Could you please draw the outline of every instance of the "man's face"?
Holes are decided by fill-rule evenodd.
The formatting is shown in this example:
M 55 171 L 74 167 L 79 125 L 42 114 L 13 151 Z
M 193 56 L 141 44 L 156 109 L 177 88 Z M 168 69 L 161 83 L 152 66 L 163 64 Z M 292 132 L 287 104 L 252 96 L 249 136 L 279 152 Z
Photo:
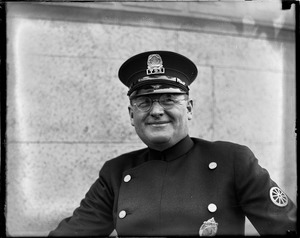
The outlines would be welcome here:
M 173 106 L 168 107 L 165 109 L 158 101 L 153 102 L 152 107 L 147 111 L 143 111 L 138 109 L 137 105 L 142 106 L 141 102 L 143 102 L 143 96 L 133 99 L 131 104 L 128 108 L 132 126 L 134 126 L 137 134 L 144 143 L 151 148 L 158 150 L 164 150 L 174 145 L 188 135 L 188 122 L 192 117 L 192 109 L 193 105 L 192 100 L 189 100 L 187 95 L 180 95 L 164 94 L 161 100 L 162 104 L 168 104 L 170 96 L 173 100 L 175 96 L 175 102 Z M 154 94 L 146 96 L 152 99 L 159 99 L 163 94 Z

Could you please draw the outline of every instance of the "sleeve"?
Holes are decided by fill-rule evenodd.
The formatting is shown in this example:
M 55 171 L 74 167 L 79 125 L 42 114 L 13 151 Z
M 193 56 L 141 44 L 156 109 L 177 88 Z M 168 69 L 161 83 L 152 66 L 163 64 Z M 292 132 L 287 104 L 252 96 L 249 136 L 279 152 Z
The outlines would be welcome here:
M 240 147 L 235 150 L 234 160 L 235 178 L 235 183 L 239 204 L 247 217 L 258 231 L 260 235 L 285 235 L 291 231 L 292 234 L 296 232 L 296 217 L 297 209 L 293 202 L 290 199 L 278 186 L 270 177 L 268 171 L 261 167 L 254 155 L 247 147 Z
M 76 208 L 72 216 L 65 219 L 61 221 L 57 228 L 49 233 L 49 236 L 69 236 L 73 237 L 80 236 L 109 236 L 114 229 L 113 220 L 113 193 L 110 187 L 109 179 L 110 175 L 109 166 L 105 163 L 99 173 L 99 177 L 86 193 L 85 198 L 81 201 L 80 206 Z

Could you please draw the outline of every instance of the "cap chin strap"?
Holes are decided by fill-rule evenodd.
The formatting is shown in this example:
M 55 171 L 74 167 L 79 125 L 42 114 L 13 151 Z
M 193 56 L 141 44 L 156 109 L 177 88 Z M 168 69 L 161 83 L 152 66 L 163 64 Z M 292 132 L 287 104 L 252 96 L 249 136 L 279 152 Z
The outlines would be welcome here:
M 165 93 L 174 94 L 188 94 L 187 92 L 183 91 L 179 88 L 169 87 L 170 88 L 154 89 L 150 89 L 152 88 L 146 89 L 144 89 L 144 88 L 133 91 L 131 95 L 128 97 L 132 98 L 138 96 L 154 94 L 167 94 Z
M 149 86 L 150 89 L 151 85 L 168 85 L 174 88 L 178 88 L 182 90 L 184 92 L 188 93 L 189 89 L 189 88 L 187 85 L 183 84 L 177 80 L 177 81 L 166 79 L 160 79 L 162 78 L 158 79 L 145 80 L 138 82 L 130 87 L 130 88 L 127 94 L 129 96 L 135 91 L 141 88 L 143 88 Z
M 136 83 L 139 83 L 143 81 L 152 80 L 156 80 L 158 79 L 163 80 L 167 80 L 180 83 L 184 85 L 186 85 L 186 83 L 179 78 L 177 77 L 162 75 L 154 75 L 150 76 L 146 76 L 137 80 Z

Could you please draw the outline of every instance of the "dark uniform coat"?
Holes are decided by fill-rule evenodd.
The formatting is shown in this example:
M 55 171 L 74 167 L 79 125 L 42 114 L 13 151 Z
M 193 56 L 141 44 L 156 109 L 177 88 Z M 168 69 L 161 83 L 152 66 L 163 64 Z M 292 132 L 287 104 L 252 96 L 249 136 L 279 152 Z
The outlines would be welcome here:
M 271 180 L 267 171 L 259 166 L 257 159 L 247 147 L 227 142 L 210 142 L 188 137 L 162 153 L 148 148 L 125 154 L 106 162 L 101 170 L 97 179 L 81 202 L 80 207 L 75 210 L 73 216 L 62 221 L 56 229 L 49 235 L 68 236 L 107 236 L 115 229 L 119 236 L 170 236 L 174 235 L 189 236 L 198 236 L 200 229 L 202 234 L 231 235 L 244 235 L 246 215 L 261 235 L 284 234 L 289 230 L 296 230 L 296 208 L 292 201 L 283 193 L 275 182 Z M 203 224 L 211 225 L 211 230 L 205 230 Z

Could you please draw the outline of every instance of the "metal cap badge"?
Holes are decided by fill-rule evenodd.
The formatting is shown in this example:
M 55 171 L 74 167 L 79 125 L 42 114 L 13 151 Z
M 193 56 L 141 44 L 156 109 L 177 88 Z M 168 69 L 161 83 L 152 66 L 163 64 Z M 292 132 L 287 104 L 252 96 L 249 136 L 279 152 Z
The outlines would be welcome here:
M 204 222 L 201 226 L 199 231 L 199 235 L 202 236 L 215 236 L 217 233 L 218 224 L 214 219 L 214 217 L 206 221 L 204 221 Z
M 161 74 L 165 73 L 165 69 L 163 67 L 163 63 L 160 55 L 158 54 L 152 54 L 148 56 L 148 60 L 147 63 L 148 67 L 146 71 L 147 75 L 157 74 Z

